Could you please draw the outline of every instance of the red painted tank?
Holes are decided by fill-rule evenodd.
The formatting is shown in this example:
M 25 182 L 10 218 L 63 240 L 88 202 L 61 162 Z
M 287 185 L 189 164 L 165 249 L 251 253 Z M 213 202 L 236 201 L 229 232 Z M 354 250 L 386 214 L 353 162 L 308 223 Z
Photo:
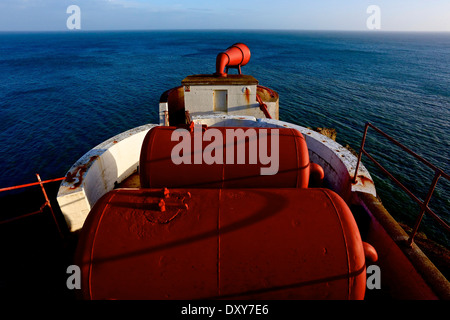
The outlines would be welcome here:
M 107 194 L 99 200 L 89 215 L 81 232 L 75 262 L 82 270 L 82 296 L 87 299 L 202 299 L 206 298 L 257 299 L 362 299 L 365 293 L 366 275 L 364 251 L 358 228 L 348 207 L 338 195 L 327 189 L 204 189 L 170 189 L 165 192 L 159 189 L 118 189 Z
M 249 48 L 245 44 L 241 43 L 236 43 L 228 48 L 226 51 L 219 53 L 216 59 L 216 72 L 214 75 L 225 77 L 227 76 L 228 68 L 237 68 L 241 75 L 241 71 L 240 67 L 245 65 L 249 62 L 251 55 Z M 224 68 L 227 70 L 224 73 Z
M 161 126 L 152 128 L 147 134 L 143 143 L 140 159 L 140 180 L 142 188 L 167 187 L 231 188 L 266 187 L 291 187 L 308 188 L 310 165 L 308 150 L 305 139 L 298 130 L 287 128 L 260 128 L 206 127 L 196 126 L 193 131 Z M 178 164 L 182 159 L 178 158 L 174 160 L 174 155 L 182 155 L 184 162 Z M 183 137 L 177 138 L 176 133 L 180 133 Z

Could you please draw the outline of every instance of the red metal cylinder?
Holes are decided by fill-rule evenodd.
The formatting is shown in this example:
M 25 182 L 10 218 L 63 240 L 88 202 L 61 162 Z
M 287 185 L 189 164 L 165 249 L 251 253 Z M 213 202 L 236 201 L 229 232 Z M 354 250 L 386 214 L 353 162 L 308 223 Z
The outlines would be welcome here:
M 224 72 L 224 68 L 228 68 L 233 67 L 238 68 L 240 74 L 240 67 L 245 65 L 249 62 L 251 55 L 249 48 L 245 44 L 241 43 L 236 43 L 228 48 L 226 51 L 219 53 L 216 59 L 216 71 L 215 75 L 222 76 L 227 76 L 227 72 Z
M 202 131 L 198 125 L 194 131 L 189 131 L 172 127 L 159 126 L 151 129 L 144 140 L 139 163 L 141 188 L 170 187 L 225 188 L 272 187 L 289 187 L 308 188 L 310 164 L 308 151 L 304 136 L 299 131 L 289 128 L 254 128 L 210 127 Z M 173 155 L 186 153 L 177 151 L 185 141 L 188 145 L 186 158 L 190 163 L 174 163 Z M 206 163 L 210 157 L 212 149 L 215 149 L 214 155 L 221 151 L 220 161 Z M 185 135 L 181 138 L 173 138 L 178 131 Z M 239 164 L 239 156 L 242 161 Z M 227 157 L 232 154 L 232 158 Z
M 324 169 L 318 164 L 316 163 L 311 162 L 310 167 L 310 176 L 309 187 L 320 187 L 322 186 L 325 175 Z
M 362 299 L 365 293 L 366 275 L 364 250 L 357 225 L 347 205 L 336 193 L 325 189 L 171 189 L 167 192 L 161 189 L 116 189 L 100 199 L 89 215 L 80 234 L 75 263 L 81 267 L 82 279 L 81 289 L 83 298 L 90 299 L 190 299 L 220 298 L 241 299 Z M 164 196 L 165 211 L 160 211 L 159 204 Z

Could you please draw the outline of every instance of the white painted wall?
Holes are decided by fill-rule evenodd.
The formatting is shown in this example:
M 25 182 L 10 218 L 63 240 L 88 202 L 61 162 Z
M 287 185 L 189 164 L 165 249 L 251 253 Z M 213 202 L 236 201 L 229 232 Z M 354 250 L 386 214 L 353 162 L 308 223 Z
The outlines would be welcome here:
M 257 85 L 190 85 L 190 91 L 185 91 L 184 95 L 185 103 L 185 110 L 189 112 L 192 117 L 210 115 L 215 112 L 214 109 L 214 90 L 227 90 L 227 110 L 226 114 L 236 116 L 253 116 L 257 118 L 265 118 L 264 113 L 260 110 L 260 106 L 256 99 L 257 89 Z M 278 104 L 275 102 L 265 102 L 273 119 L 278 117 Z M 248 101 L 247 99 L 246 90 L 248 90 Z M 160 106 L 160 110 L 165 107 L 164 106 Z M 216 112 L 224 114 L 223 112 Z
M 135 128 L 115 136 L 100 144 L 88 152 L 76 162 L 67 173 L 75 176 L 74 181 L 69 183 L 65 179 L 62 183 L 57 196 L 57 200 L 69 228 L 71 232 L 81 229 L 85 219 L 93 206 L 102 196 L 114 188 L 115 183 L 120 183 L 137 170 L 143 140 L 146 134 L 155 124 L 150 124 Z

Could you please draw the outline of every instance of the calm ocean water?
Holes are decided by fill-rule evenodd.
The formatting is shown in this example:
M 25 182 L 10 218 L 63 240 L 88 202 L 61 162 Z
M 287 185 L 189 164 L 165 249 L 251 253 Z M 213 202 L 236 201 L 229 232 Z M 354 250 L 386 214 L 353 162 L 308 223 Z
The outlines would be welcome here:
M 0 187 L 33 182 L 37 172 L 44 179 L 61 177 L 88 150 L 114 135 L 131 128 L 158 121 L 158 101 L 162 92 L 179 84 L 187 74 L 214 73 L 216 54 L 236 42 L 245 42 L 251 50 L 252 58 L 242 72 L 255 76 L 262 84 L 280 93 L 280 119 L 311 127 L 332 127 L 338 131 L 337 141 L 358 151 L 365 123 L 369 121 L 449 173 L 450 169 L 450 33 L 416 33 L 237 31 L 150 31 L 146 32 L 18 33 L 0 33 Z M 417 162 L 371 132 L 367 149 L 417 195 L 424 198 L 434 173 L 422 168 Z M 382 200 L 397 219 L 411 224 L 419 208 L 377 171 L 372 170 Z M 450 220 L 450 184 L 442 180 L 432 198 L 431 207 L 445 219 Z M 448 237 L 432 226 L 429 232 L 448 242 Z M 374 168 L 365 160 L 366 167 Z

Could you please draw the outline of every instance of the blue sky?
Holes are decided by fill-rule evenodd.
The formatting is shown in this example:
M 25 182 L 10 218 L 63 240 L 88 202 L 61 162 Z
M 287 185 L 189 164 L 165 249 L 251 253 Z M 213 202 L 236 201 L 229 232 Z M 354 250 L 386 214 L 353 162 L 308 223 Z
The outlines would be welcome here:
M 450 31 L 450 0 L 308 0 L 238 0 L 216 1 L 192 0 L 186 1 L 176 0 L 25 0 L 0 0 L 0 31 L 40 31 L 67 30 L 66 21 L 70 15 L 65 12 L 70 5 L 79 5 L 81 12 L 81 30 L 191 29 L 287 29 L 310 30 L 367 30 L 366 21 L 370 15 L 366 11 L 369 5 L 378 5 L 381 10 L 381 31 Z

